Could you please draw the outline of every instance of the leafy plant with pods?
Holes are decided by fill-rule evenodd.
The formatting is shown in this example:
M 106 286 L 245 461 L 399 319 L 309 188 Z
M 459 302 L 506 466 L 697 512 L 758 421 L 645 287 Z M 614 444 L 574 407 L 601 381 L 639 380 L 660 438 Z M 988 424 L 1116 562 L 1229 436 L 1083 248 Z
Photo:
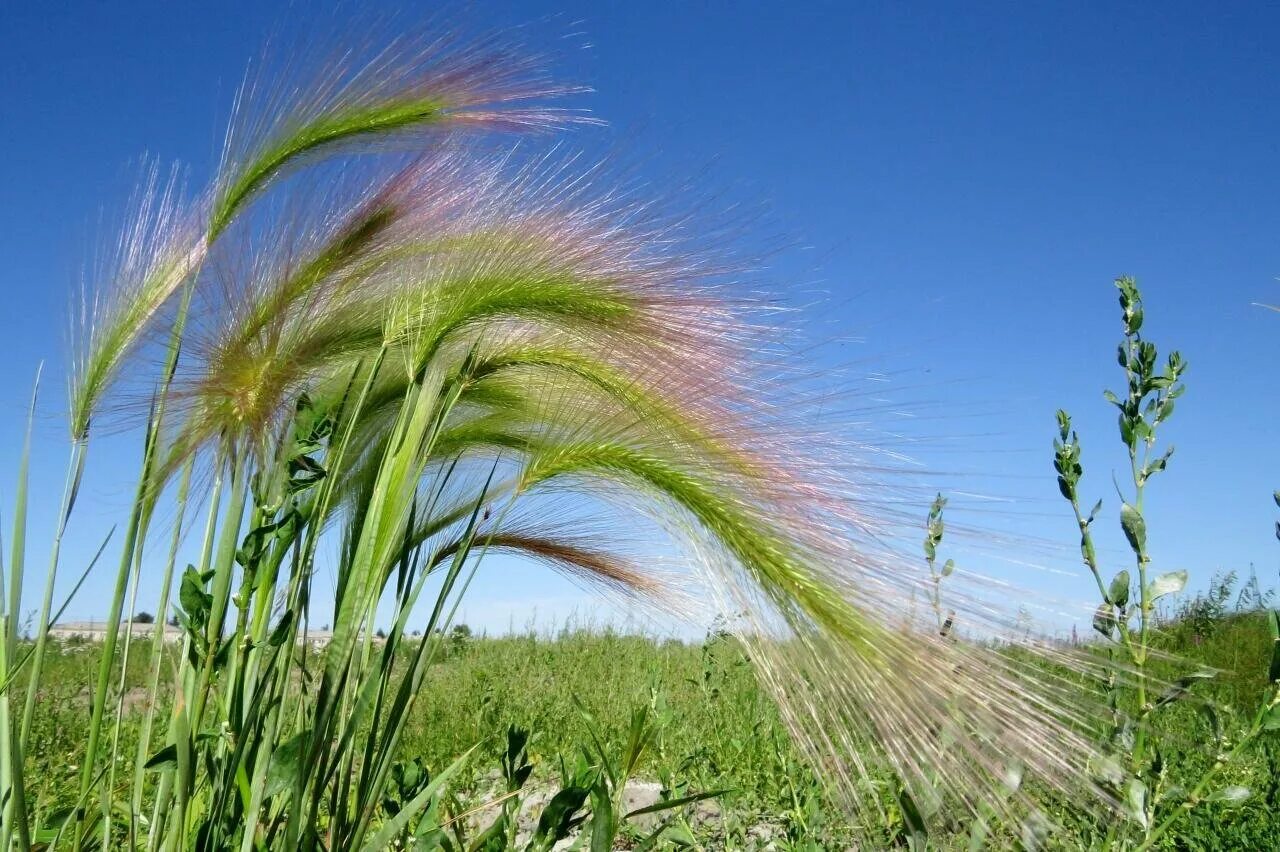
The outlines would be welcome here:
M 1142 295 L 1134 278 L 1116 279 L 1124 333 L 1117 359 L 1126 376 L 1124 393 L 1106 391 L 1103 397 L 1119 411 L 1119 434 L 1128 456 L 1131 490 L 1128 496 L 1120 489 L 1120 525 L 1134 560 L 1134 574 L 1125 568 L 1106 580 L 1091 531 L 1103 506 L 1100 499 L 1086 515 L 1078 493 L 1082 474 L 1081 445 L 1066 411 L 1057 411 L 1058 435 L 1054 443 L 1059 491 L 1072 507 L 1079 532 L 1082 559 L 1094 579 L 1101 599 L 1093 618 L 1093 628 L 1103 639 L 1103 687 L 1112 718 L 1104 746 L 1092 769 L 1098 784 L 1112 795 L 1128 820 L 1112 822 L 1105 836 L 1106 848 L 1152 848 L 1186 810 L 1208 800 L 1236 804 L 1251 795 L 1247 788 L 1218 783 L 1219 774 L 1261 735 L 1280 726 L 1280 690 L 1272 689 L 1251 725 L 1231 743 L 1211 702 L 1199 702 L 1209 729 L 1210 767 L 1190 790 L 1168 783 L 1167 757 L 1177 750 L 1159 741 L 1152 723 L 1154 715 L 1177 702 L 1198 701 L 1192 691 L 1196 683 L 1214 677 L 1214 672 L 1200 667 L 1166 683 L 1151 673 L 1151 664 L 1158 653 L 1152 642 L 1157 602 L 1184 589 L 1188 576 L 1184 569 L 1153 575 L 1143 497 L 1151 478 L 1165 470 L 1174 447 L 1156 453 L 1157 431 L 1170 417 L 1185 388 L 1181 380 L 1187 364 L 1178 352 L 1171 352 L 1161 367 L 1156 346 L 1142 336 L 1145 316 Z M 1279 651 L 1271 660 L 1270 683 L 1280 677 Z M 1275 630 L 1276 613 L 1269 614 Z

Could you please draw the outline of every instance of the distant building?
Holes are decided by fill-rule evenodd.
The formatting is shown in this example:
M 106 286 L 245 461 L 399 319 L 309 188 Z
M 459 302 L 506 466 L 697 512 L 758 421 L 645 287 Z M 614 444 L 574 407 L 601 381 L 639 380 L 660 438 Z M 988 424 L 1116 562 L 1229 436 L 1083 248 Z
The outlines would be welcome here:
M 94 621 L 65 622 L 52 625 L 49 630 L 49 637 L 65 641 L 99 642 L 105 640 L 107 633 L 106 622 Z M 156 628 L 163 628 L 163 642 L 180 642 L 185 634 L 181 627 L 165 624 L 133 622 L 121 622 L 119 635 L 123 635 L 126 628 L 134 639 L 144 638 L 149 639 L 153 636 Z M 306 643 L 313 647 L 325 647 L 332 638 L 332 632 L 326 631 L 308 630 L 305 636 Z M 301 634 L 298 639 L 300 644 L 304 639 Z
M 82 622 L 65 622 L 52 625 L 49 629 L 49 636 L 60 640 L 101 641 L 107 637 L 107 623 L 98 621 L 86 621 Z M 180 627 L 164 624 L 132 622 L 122 622 L 120 626 L 120 634 L 127 630 L 133 638 L 153 637 L 155 628 L 161 628 L 164 632 L 163 637 L 166 642 L 180 641 L 184 634 Z
M 333 633 L 329 631 L 309 630 L 304 634 L 299 634 L 297 642 L 301 643 L 305 640 L 308 645 L 315 648 L 319 648 L 327 646 L 333 637 Z

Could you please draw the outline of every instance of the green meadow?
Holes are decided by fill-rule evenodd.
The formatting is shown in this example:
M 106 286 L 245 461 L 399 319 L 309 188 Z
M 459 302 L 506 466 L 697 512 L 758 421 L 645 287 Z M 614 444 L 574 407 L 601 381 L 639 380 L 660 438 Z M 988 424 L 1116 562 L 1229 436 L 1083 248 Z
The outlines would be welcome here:
M 453 787 L 459 813 L 473 813 L 454 828 L 464 846 L 504 807 L 502 764 L 512 727 L 529 732 L 525 755 L 533 770 L 514 800 L 520 803 L 519 839 L 526 841 L 550 795 L 561 789 L 577 764 L 617 761 L 627 752 L 634 713 L 644 713 L 653 735 L 629 773 L 643 804 L 663 798 L 679 799 L 697 792 L 723 791 L 713 798 L 675 809 L 663 845 L 703 849 L 830 849 L 870 843 L 873 848 L 906 848 L 912 841 L 912 826 L 905 820 L 889 777 L 884 778 L 882 817 L 865 820 L 855 832 L 811 765 L 797 752 L 770 696 L 761 689 L 749 661 L 731 636 L 713 635 L 698 643 L 572 628 L 559 633 L 476 638 L 463 629 L 446 638 L 447 651 L 432 667 L 403 744 L 402 760 L 436 772 L 479 743 Z M 1220 708 L 1230 737 L 1239 735 L 1245 717 L 1267 691 L 1264 666 L 1273 644 L 1262 613 L 1187 613 L 1163 627 L 1159 644 L 1188 663 L 1212 667 L 1221 674 L 1198 691 L 1198 697 Z M 1260 743 L 1233 768 L 1227 780 L 1252 790 L 1248 801 L 1211 803 L 1187 813 L 1164 849 L 1265 849 L 1280 832 L 1280 745 L 1274 739 Z M 74 787 L 82 752 L 85 699 L 100 647 L 91 643 L 60 644 L 50 661 L 46 695 L 36 721 L 40 748 L 28 756 L 28 776 L 39 779 L 39 795 L 66 800 Z M 1203 711 L 1190 706 L 1162 725 L 1161 738 L 1170 744 L 1168 786 L 1192 784 L 1206 765 L 1199 743 L 1212 733 Z M 1096 848 L 1104 838 L 1103 820 L 1082 819 L 1071 803 L 1060 802 L 1046 812 L 1062 825 L 1046 849 Z M 970 848 L 965 824 L 954 824 L 929 837 L 931 848 Z M 618 848 L 635 848 L 656 826 L 653 818 L 626 823 Z M 144 694 L 149 661 L 143 655 L 134 659 L 126 683 L 131 695 Z M 125 744 L 136 740 L 143 707 L 133 702 L 121 729 Z

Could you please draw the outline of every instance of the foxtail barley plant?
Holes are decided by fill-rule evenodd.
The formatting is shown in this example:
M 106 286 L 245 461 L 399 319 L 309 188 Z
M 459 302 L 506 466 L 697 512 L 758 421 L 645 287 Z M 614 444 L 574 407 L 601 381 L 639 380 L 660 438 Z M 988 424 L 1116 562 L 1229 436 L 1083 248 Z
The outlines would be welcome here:
M 1076 665 L 1049 644 L 1008 654 L 995 638 L 1010 622 L 991 600 L 948 581 L 954 629 L 939 630 L 939 586 L 873 543 L 891 529 L 850 451 L 803 427 L 813 407 L 777 359 L 770 314 L 743 295 L 723 252 L 687 223 L 609 183 L 608 170 L 542 146 L 587 119 L 552 105 L 575 89 L 547 81 L 540 64 L 497 38 L 402 38 L 359 61 L 357 50 L 309 75 L 274 77 L 243 89 L 212 186 L 194 197 L 157 173 L 144 181 L 114 262 L 81 311 L 70 391 L 70 461 L 41 608 L 29 644 L 17 632 L 24 567 L 26 465 L 19 471 L 0 673 L 2 848 L 378 849 L 440 828 L 442 795 L 465 760 L 409 784 L 399 747 L 441 641 L 484 555 L 496 550 L 526 555 L 625 603 L 700 618 L 726 612 L 798 742 L 848 808 L 875 811 L 878 777 L 894 772 L 924 824 L 971 812 L 1016 828 L 1037 804 L 1007 778 L 1023 771 L 1043 788 L 1080 796 L 1097 713 L 1042 656 Z M 62 565 L 59 553 L 96 431 L 104 424 L 143 429 L 135 502 L 106 549 L 118 557 L 99 667 L 91 689 L 78 787 L 66 798 L 23 777 Z M 136 747 L 122 741 L 122 664 L 136 651 L 121 624 L 148 566 L 161 566 L 157 622 L 176 614 L 184 638 L 171 656 L 153 639 L 147 710 Z M 661 529 L 684 557 L 661 569 L 612 532 L 639 517 Z M 926 624 L 903 617 L 917 593 L 935 604 Z M 617 784 L 577 805 L 603 817 Z M 317 624 L 332 624 L 332 641 L 312 651 L 304 639 Z M 199 545 L 192 565 L 177 562 L 184 537 Z M 319 573 L 334 577 L 332 601 L 314 588 Z M 375 617 L 390 612 L 385 639 L 375 637 Z

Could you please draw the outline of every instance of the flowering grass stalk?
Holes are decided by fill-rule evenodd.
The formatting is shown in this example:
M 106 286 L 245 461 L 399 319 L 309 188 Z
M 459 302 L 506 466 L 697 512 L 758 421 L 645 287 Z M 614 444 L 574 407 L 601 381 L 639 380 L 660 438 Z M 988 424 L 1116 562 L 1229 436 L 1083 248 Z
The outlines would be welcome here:
M 454 41 L 398 41 L 361 67 L 336 64 L 305 85 L 278 83 L 285 102 L 247 88 L 213 188 L 190 205 L 152 186 L 87 326 L 71 396 L 72 473 L 55 543 L 71 510 L 93 427 L 127 405 L 157 335 L 168 339 L 148 397 L 138 488 L 123 543 L 74 800 L 7 801 L 16 836 L 67 847 L 377 849 L 415 825 L 429 834 L 440 791 L 467 754 L 389 812 L 386 803 L 405 731 L 441 640 L 483 556 L 493 549 L 526 554 L 627 603 L 695 616 L 716 605 L 743 614 L 735 625 L 798 740 L 851 808 L 868 803 L 875 774 L 893 770 L 934 818 L 957 808 L 1013 820 L 1035 803 L 1006 789 L 1004 767 L 1016 760 L 1048 788 L 1074 792 L 1092 747 L 1090 706 L 1062 702 L 1067 680 L 1021 656 L 901 621 L 917 580 L 869 545 L 883 523 L 831 449 L 798 427 L 810 405 L 771 375 L 757 318 L 703 251 L 658 215 L 544 157 L 476 145 L 483 133 L 558 130 L 575 116 L 540 104 L 573 90 L 544 82 L 538 67 L 492 39 L 471 47 Z M 116 779 L 128 638 L 119 646 L 124 600 L 135 600 L 156 513 L 171 498 L 177 510 L 158 613 L 166 614 L 184 516 L 205 509 L 200 557 L 175 580 L 182 649 L 172 656 L 152 642 L 150 696 L 172 695 L 167 721 L 144 724 L 124 794 Z M 686 571 L 655 570 L 582 521 L 649 518 L 685 556 Z M 601 838 L 611 838 L 625 769 L 608 783 L 579 785 L 578 807 L 548 818 L 535 843 L 550 848 L 591 796 Z M 988 605 L 949 588 L 958 619 L 980 637 L 1003 624 Z M 17 790 L 30 719 L 18 730 L 7 720 L 6 790 Z M 29 717 L 49 629 L 52 568 L 27 691 Z M 313 593 L 317 572 L 334 576 L 333 607 Z M 314 650 L 306 639 L 316 621 L 333 625 L 327 645 Z M 377 613 L 389 606 L 394 617 L 384 641 L 375 639 Z M 429 613 L 421 637 L 406 632 L 421 603 Z M 4 664 L 13 664 L 12 622 Z

